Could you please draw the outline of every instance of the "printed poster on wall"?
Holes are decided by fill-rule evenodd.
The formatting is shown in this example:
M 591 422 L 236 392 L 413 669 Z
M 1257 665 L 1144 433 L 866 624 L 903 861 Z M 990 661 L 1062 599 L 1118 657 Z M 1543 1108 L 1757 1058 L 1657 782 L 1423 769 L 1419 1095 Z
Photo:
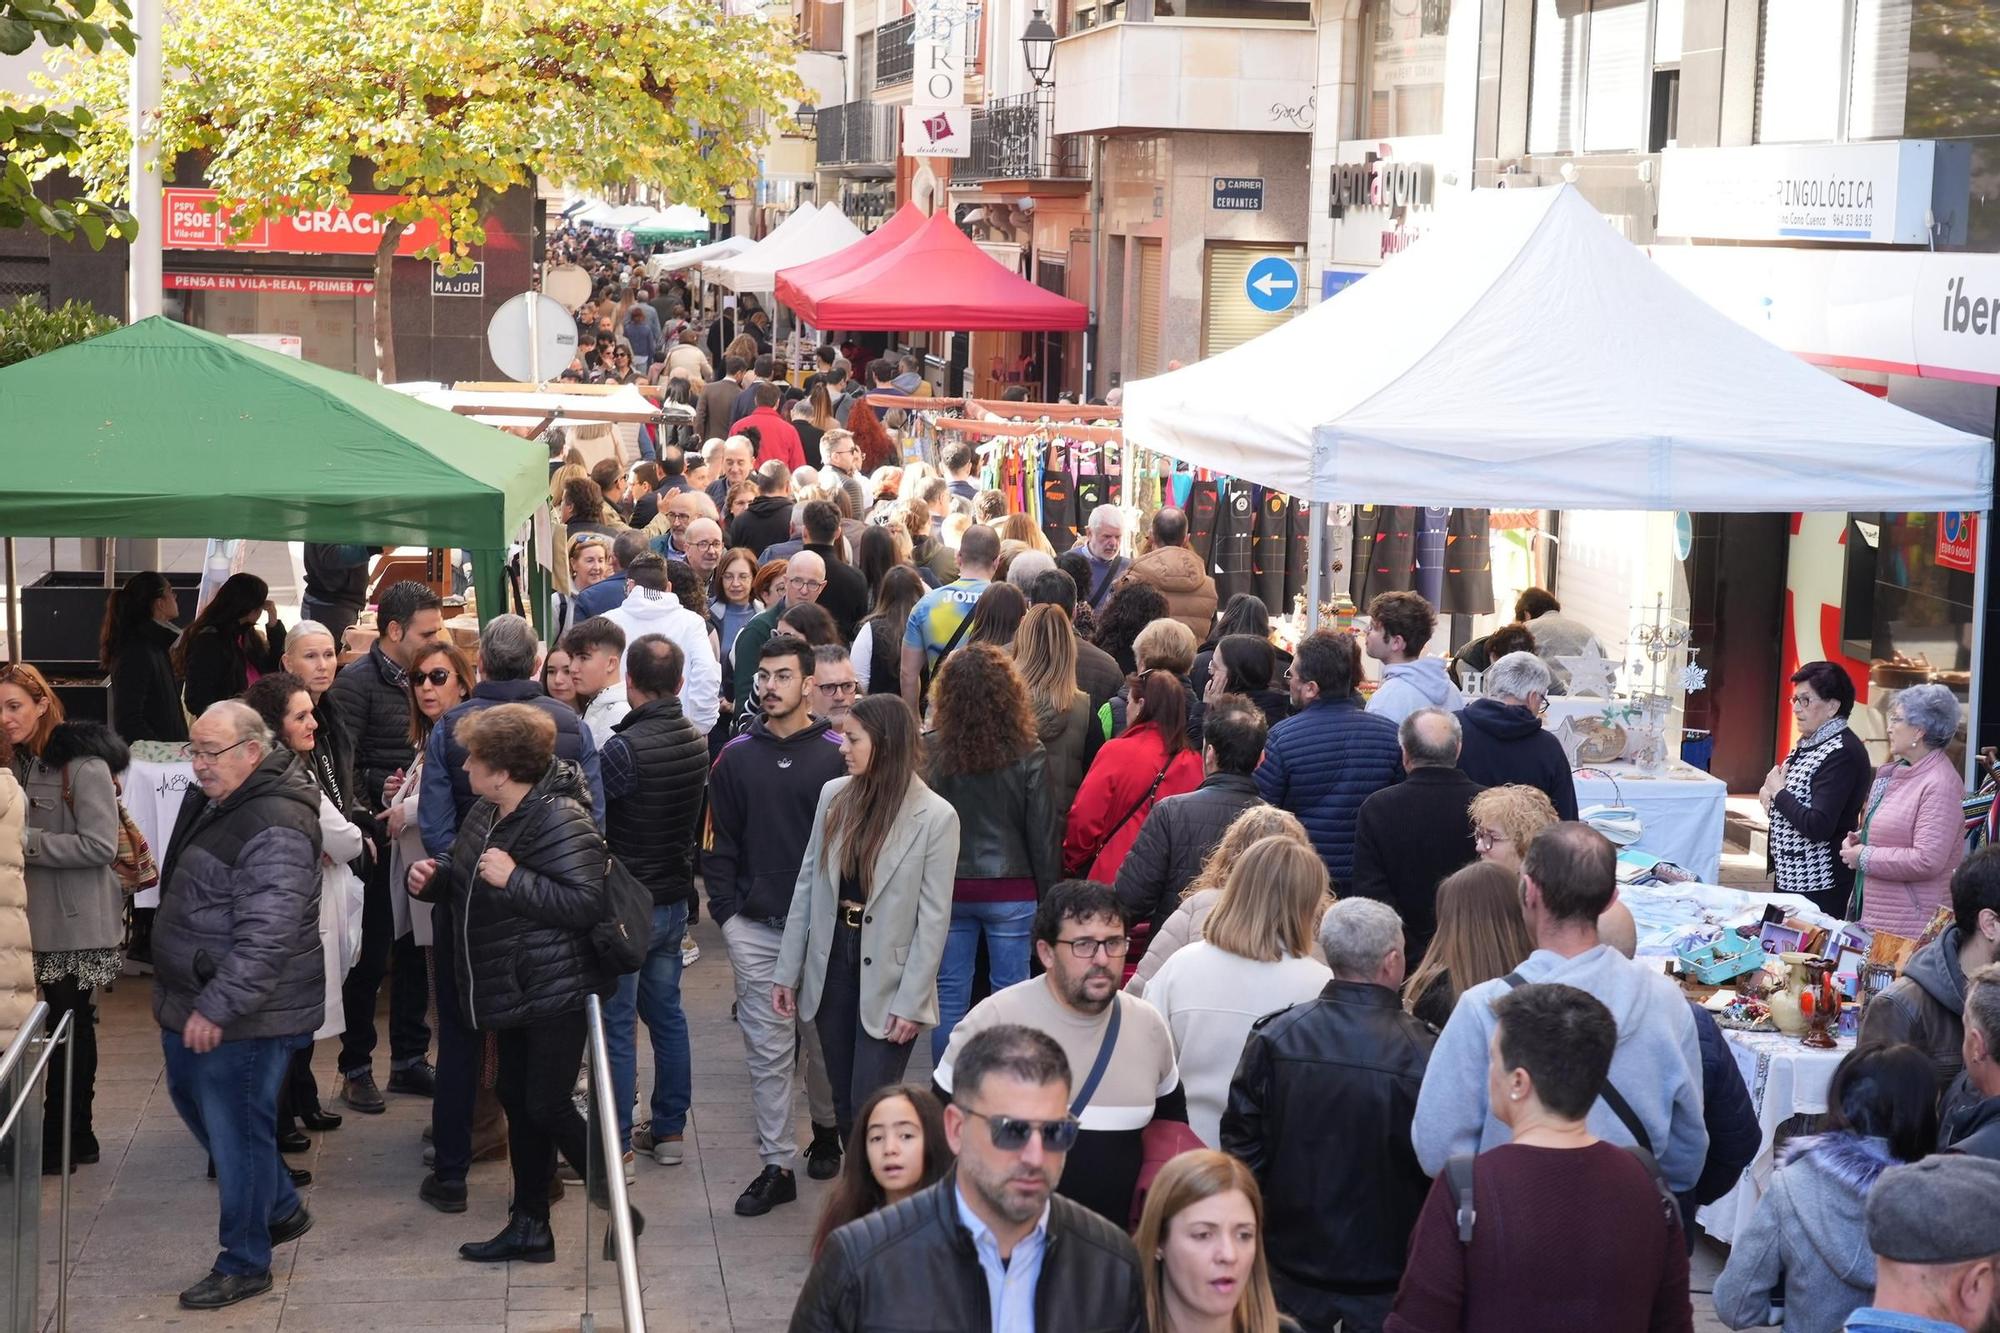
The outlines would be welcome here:
M 1934 555 L 1937 564 L 1942 567 L 1967 572 L 1974 572 L 1976 563 L 1976 515 L 1969 511 L 1944 511 L 1939 517 Z

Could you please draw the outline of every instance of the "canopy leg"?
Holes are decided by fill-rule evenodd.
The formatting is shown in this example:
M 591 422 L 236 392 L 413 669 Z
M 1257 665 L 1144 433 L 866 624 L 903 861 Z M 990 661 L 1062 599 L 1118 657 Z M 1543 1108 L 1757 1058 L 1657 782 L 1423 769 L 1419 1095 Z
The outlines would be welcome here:
M 1972 635 L 1970 650 L 1970 674 L 1967 705 L 1967 744 L 1965 748 L 1964 777 L 1969 791 L 1977 791 L 1980 785 L 1979 752 L 1984 742 L 1983 715 L 1983 682 L 1986 663 L 1986 636 L 1988 631 L 1989 567 L 1994 541 L 1990 528 L 1992 511 L 1980 511 L 1977 517 L 1979 539 L 1975 544 Z
M 504 551 L 490 549 L 482 549 L 469 552 L 474 563 L 474 584 L 479 622 L 482 628 L 495 616 L 506 612 L 505 597 Z
M 1325 532 L 1328 515 L 1328 505 L 1324 502 L 1311 502 L 1308 507 L 1309 523 L 1309 548 L 1307 582 L 1306 632 L 1311 633 L 1317 631 L 1320 625 L 1320 608 L 1323 597 L 1325 570 Z
M 4 569 L 6 604 L 6 628 L 8 660 L 11 664 L 21 662 L 19 634 L 19 620 L 17 602 L 17 556 L 15 539 L 10 536 L 4 541 Z

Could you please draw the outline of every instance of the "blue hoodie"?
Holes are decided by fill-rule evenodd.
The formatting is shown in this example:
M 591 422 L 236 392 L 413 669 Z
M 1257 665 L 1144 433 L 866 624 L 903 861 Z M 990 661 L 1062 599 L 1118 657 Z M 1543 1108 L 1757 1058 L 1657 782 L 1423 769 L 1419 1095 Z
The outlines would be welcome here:
M 1385 665 L 1383 679 L 1367 705 L 1367 711 L 1398 723 L 1420 708 L 1435 707 L 1455 712 L 1465 707 L 1464 695 L 1448 677 L 1442 658 L 1426 657 L 1411 662 Z
M 1591 993 L 1611 1010 L 1619 1032 L 1609 1076 L 1646 1129 L 1668 1185 L 1677 1194 L 1691 1191 L 1701 1174 L 1708 1150 L 1699 1041 L 1690 1010 L 1678 987 L 1662 974 L 1626 959 L 1613 947 L 1601 944 L 1571 959 L 1539 948 L 1516 970 L 1526 983 L 1564 983 Z M 1451 1156 L 1479 1152 L 1510 1141 L 1510 1133 L 1488 1107 L 1488 1051 L 1495 1023 L 1491 1005 L 1510 988 L 1502 978 L 1475 985 L 1460 998 L 1435 1047 L 1421 1089 L 1412 1130 L 1412 1140 L 1423 1170 L 1436 1177 Z M 1589 1129 L 1595 1136 L 1620 1145 L 1635 1141 L 1601 1097 L 1587 1116 Z

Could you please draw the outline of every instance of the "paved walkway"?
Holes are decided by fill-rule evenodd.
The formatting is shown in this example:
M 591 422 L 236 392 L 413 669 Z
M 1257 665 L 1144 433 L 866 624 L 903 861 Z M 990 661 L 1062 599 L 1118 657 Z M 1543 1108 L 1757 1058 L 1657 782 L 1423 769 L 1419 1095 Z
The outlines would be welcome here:
M 121 981 L 101 1003 L 97 1125 L 104 1160 L 74 1175 L 70 1328 L 87 1332 L 154 1325 L 264 1333 L 355 1333 L 407 1329 L 524 1333 L 577 1329 L 584 1306 L 582 1190 L 573 1187 L 555 1209 L 559 1260 L 551 1265 L 476 1266 L 455 1257 L 458 1243 L 494 1234 L 504 1223 L 509 1180 L 505 1163 L 474 1166 L 467 1214 L 444 1216 L 416 1199 L 429 1101 L 391 1095 L 386 1115 L 353 1115 L 300 1159 L 317 1177 L 305 1195 L 316 1225 L 302 1240 L 276 1252 L 273 1291 L 222 1313 L 180 1311 L 175 1294 L 206 1272 L 215 1255 L 215 1205 L 202 1154 L 176 1116 L 166 1092 L 147 979 Z M 808 1267 L 806 1248 L 826 1189 L 799 1170 L 800 1200 L 758 1220 L 735 1217 L 733 1201 L 757 1170 L 741 1041 L 729 1016 L 731 975 L 718 930 L 705 920 L 696 930 L 704 955 L 684 980 L 694 1053 L 694 1103 L 686 1164 L 669 1169 L 641 1159 L 633 1198 L 649 1221 L 638 1247 L 648 1330 L 654 1333 L 765 1333 L 783 1329 Z M 613 1272 L 592 1251 L 591 1298 L 599 1329 L 621 1328 Z M 56 1208 L 51 1187 L 43 1211 L 43 1308 L 53 1310 Z M 1694 1289 L 1711 1289 L 1721 1252 L 1705 1243 L 1696 1256 Z M 317 1050 L 322 1093 L 332 1094 L 334 1042 Z M 1695 1328 L 1720 1331 L 1706 1295 L 1697 1294 Z M 920 1040 L 910 1076 L 927 1076 L 929 1043 Z M 642 1091 L 650 1087 L 649 1052 L 641 1039 Z M 603 1214 L 594 1214 L 590 1243 L 601 1243 Z M 810 1131 L 800 1105 L 801 1145 Z

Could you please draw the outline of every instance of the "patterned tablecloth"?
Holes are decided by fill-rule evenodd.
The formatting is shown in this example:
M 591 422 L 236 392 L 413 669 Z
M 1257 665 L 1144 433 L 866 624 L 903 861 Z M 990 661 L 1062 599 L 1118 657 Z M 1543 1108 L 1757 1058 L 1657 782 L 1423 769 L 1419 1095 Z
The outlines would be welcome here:
M 1745 1080 L 1763 1134 L 1759 1152 L 1730 1193 L 1697 1211 L 1697 1222 L 1722 1243 L 1730 1243 L 1749 1222 L 1774 1168 L 1774 1137 L 1780 1125 L 1795 1115 L 1825 1113 L 1829 1086 L 1836 1067 L 1855 1044 L 1852 1038 L 1842 1038 L 1836 1050 L 1806 1048 L 1799 1039 L 1774 1032 L 1723 1030 Z

